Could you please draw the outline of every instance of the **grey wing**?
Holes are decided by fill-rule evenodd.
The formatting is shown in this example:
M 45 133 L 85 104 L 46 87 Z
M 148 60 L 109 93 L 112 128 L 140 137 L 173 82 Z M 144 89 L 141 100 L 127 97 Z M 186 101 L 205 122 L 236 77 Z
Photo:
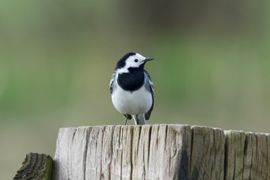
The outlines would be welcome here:
M 112 77 L 109 84 L 110 93 L 112 94 L 115 87 L 115 80 L 116 74 L 115 71 L 112 75 Z
M 145 88 L 151 93 L 152 97 L 152 105 L 150 109 L 145 115 L 145 119 L 148 120 L 149 120 L 150 116 L 154 106 L 154 86 L 149 74 L 146 70 L 145 73 Z

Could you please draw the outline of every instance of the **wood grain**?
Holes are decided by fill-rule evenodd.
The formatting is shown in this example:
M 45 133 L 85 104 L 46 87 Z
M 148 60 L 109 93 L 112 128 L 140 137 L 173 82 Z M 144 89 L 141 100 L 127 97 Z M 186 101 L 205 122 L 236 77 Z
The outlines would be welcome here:
M 17 180 L 51 180 L 52 178 L 52 166 L 53 162 L 52 158 L 48 155 L 42 154 L 32 153 L 28 153 L 30 154 L 27 154 L 23 163 L 22 162 L 22 167 L 18 170 L 14 178 L 12 179 Z
M 55 159 L 55 169 L 54 178 L 61 180 L 86 180 L 90 179 L 119 180 L 190 180 L 229 180 L 233 179 L 270 180 L 270 135 L 265 133 L 246 133 L 242 131 L 224 130 L 216 128 L 203 127 L 184 125 L 168 125 L 162 124 L 160 125 L 128 126 L 101 126 L 91 127 L 63 128 L 59 130 L 56 148 Z

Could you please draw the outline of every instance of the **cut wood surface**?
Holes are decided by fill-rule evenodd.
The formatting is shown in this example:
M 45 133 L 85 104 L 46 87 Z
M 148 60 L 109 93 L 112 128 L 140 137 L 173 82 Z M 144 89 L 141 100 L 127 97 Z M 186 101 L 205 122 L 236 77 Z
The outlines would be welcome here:
M 216 128 L 203 127 L 183 125 L 146 125 L 142 126 L 102 126 L 70 128 L 60 128 L 58 136 L 55 155 L 54 176 L 56 180 L 91 180 L 106 179 L 125 180 L 141 180 L 145 179 L 154 180 L 202 180 L 230 180 L 234 179 L 238 180 L 270 180 L 270 135 L 266 133 L 246 133 L 242 131 L 223 130 Z

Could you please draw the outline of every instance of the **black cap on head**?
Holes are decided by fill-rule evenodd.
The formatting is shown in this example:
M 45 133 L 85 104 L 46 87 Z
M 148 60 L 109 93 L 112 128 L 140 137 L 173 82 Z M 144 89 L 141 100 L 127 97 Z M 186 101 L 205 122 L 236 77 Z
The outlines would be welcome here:
M 137 53 L 132 52 L 128 52 L 130 53 L 127 53 L 122 57 L 120 59 L 117 63 L 116 65 L 116 69 L 117 69 L 121 68 L 125 66 L 125 63 L 126 59 L 130 57 L 131 56 L 135 55 Z

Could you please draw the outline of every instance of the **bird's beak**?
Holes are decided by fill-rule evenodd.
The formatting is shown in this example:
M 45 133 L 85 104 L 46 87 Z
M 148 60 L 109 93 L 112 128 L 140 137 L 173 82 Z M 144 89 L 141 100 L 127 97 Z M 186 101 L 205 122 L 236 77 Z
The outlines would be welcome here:
M 146 57 L 144 61 L 145 62 L 151 61 L 155 59 L 154 58 L 148 57 Z

